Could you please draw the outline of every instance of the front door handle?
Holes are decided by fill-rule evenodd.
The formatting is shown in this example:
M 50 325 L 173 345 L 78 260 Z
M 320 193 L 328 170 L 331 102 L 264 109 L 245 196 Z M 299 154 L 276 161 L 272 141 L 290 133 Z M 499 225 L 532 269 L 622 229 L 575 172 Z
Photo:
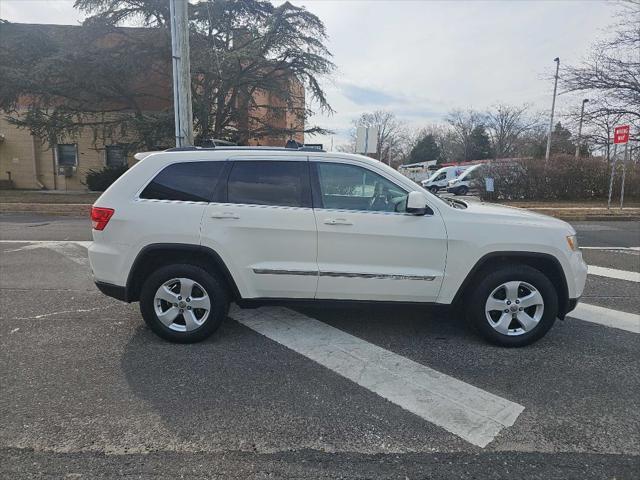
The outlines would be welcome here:
M 324 223 L 328 225 L 353 225 L 353 223 L 343 218 L 327 218 L 329 219 L 325 219 Z
M 216 219 L 239 219 L 240 217 L 232 212 L 215 212 L 210 215 L 211 218 Z

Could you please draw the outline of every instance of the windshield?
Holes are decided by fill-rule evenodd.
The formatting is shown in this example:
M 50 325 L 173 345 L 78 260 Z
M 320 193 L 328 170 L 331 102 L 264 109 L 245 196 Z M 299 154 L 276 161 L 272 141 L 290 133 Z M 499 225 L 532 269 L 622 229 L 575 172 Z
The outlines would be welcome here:
M 463 180 L 467 177 L 474 171 L 478 169 L 481 165 L 475 165 L 465 170 L 458 178 L 459 180 Z
M 445 172 L 446 169 L 444 168 L 437 170 L 430 176 L 427 179 L 428 182 L 432 181 L 440 174 L 444 172 Z

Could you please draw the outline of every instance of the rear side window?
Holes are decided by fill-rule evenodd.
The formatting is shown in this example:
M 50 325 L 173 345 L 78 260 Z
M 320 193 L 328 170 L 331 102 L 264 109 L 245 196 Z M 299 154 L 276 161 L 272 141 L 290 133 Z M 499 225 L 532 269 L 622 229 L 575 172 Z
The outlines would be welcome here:
M 220 162 L 206 161 L 204 162 L 188 162 L 172 164 L 163 169 L 147 186 L 141 194 L 139 198 L 150 199 L 207 202 L 211 201 L 214 190 L 226 162 Z
M 310 206 L 310 186 L 308 174 L 308 165 L 306 161 L 237 161 L 233 166 L 228 181 L 228 203 L 301 207 Z

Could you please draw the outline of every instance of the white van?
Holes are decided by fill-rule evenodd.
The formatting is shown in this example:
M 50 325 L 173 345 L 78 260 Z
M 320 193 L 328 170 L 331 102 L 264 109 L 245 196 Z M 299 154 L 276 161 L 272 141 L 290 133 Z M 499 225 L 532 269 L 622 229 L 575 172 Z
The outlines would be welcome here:
M 421 182 L 422 186 L 435 194 L 441 189 L 446 189 L 450 181 L 461 175 L 467 167 L 461 166 L 449 166 L 441 168 L 436 171 L 429 177 L 425 180 Z
M 448 181 L 447 192 L 457 195 L 466 195 L 472 187 L 473 182 L 481 178 L 483 169 L 481 168 L 485 164 L 477 164 L 467 168 L 463 173 L 452 180 Z

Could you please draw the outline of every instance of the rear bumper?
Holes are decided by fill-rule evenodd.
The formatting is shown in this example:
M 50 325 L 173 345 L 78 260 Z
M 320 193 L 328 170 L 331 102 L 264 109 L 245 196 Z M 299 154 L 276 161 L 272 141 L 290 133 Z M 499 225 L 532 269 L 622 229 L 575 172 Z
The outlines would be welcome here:
M 96 281 L 95 283 L 98 289 L 104 294 L 111 297 L 128 303 L 126 287 L 112 284 L 104 282 Z

